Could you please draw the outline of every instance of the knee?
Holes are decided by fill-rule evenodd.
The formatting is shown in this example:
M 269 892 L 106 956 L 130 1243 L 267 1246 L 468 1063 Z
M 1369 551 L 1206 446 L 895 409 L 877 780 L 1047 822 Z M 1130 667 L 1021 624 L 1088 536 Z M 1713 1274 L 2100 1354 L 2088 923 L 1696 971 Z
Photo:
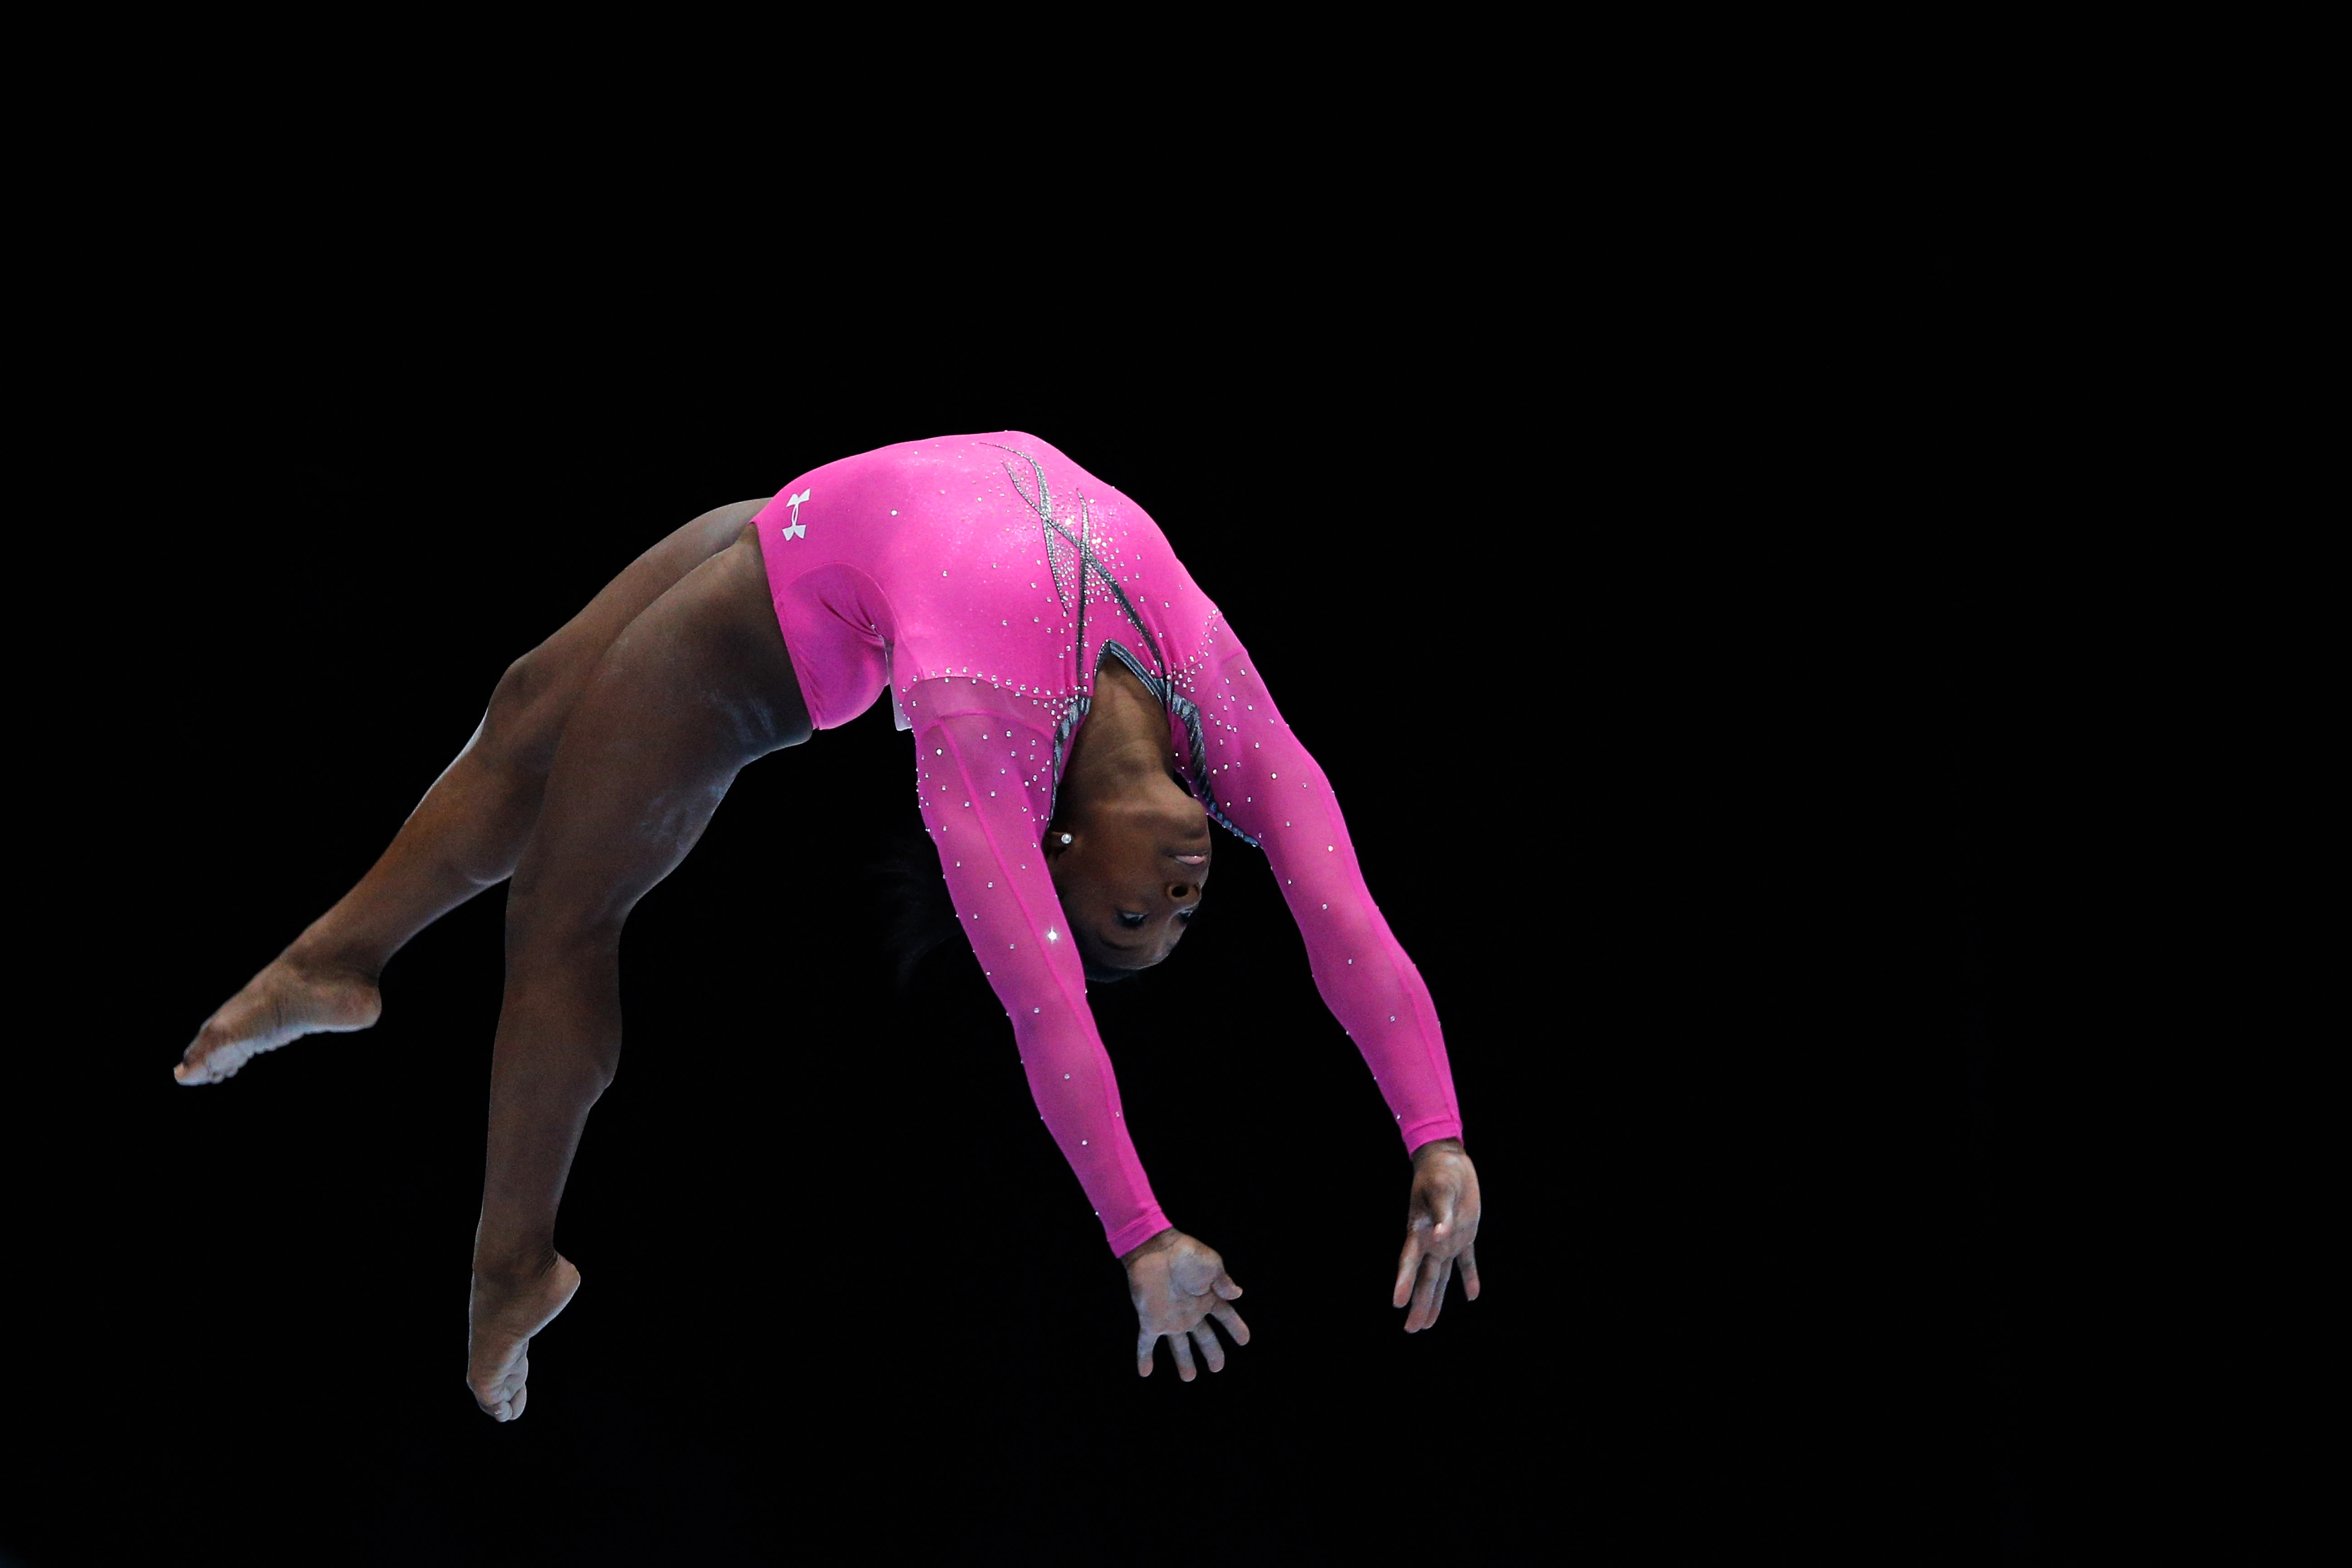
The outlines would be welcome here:
M 567 718 L 582 686 L 572 661 L 541 645 L 510 663 L 495 688 L 484 722 L 482 742 L 488 763 L 543 777 L 549 771 Z

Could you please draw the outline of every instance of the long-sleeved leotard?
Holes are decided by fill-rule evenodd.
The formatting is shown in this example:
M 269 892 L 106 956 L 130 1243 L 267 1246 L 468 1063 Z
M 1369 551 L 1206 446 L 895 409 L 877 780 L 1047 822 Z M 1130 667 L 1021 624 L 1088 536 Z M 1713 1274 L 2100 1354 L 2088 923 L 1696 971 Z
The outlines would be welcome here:
M 1160 700 L 1169 717 L 1171 768 L 1220 826 L 1265 852 L 1303 935 L 1319 993 L 1368 1062 L 1408 1150 L 1462 1131 L 1445 1048 L 1426 987 L 1370 896 L 1328 779 L 1281 718 L 1254 660 L 1143 510 L 1034 436 L 1007 432 L 902 443 L 826 465 L 793 479 L 756 519 L 779 622 L 815 728 L 839 727 L 890 691 L 899 724 L 916 738 L 920 809 L 967 935 L 1010 1019 L 1035 1104 L 1099 1218 L 1112 1252 L 1121 1255 L 1168 1226 L 1129 1139 L 1112 1070 L 1086 1000 L 1084 973 L 1041 847 L 1061 779 L 1104 661 L 1118 658 Z

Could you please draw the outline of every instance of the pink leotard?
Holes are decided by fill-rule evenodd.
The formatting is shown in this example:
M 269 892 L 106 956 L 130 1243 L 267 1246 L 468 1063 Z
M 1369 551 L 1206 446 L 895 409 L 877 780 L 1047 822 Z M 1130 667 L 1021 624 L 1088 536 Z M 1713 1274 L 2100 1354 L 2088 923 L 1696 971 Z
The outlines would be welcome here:
M 921 813 L 970 941 L 1011 1020 L 1034 1102 L 1119 1255 L 1168 1227 L 1127 1132 L 1113 1072 L 1086 999 L 1085 974 L 1040 847 L 1102 659 L 1118 658 L 1167 708 L 1175 769 L 1214 821 L 1266 854 L 1304 937 L 1318 990 L 1369 1063 L 1408 1151 L 1462 1131 L 1445 1048 L 1427 989 L 1368 892 L 1328 780 L 1282 720 L 1255 663 L 1143 509 L 1036 437 L 1010 431 L 901 443 L 828 464 L 794 479 L 755 520 L 780 625 L 815 729 L 842 726 L 890 690 L 900 727 L 914 733 Z

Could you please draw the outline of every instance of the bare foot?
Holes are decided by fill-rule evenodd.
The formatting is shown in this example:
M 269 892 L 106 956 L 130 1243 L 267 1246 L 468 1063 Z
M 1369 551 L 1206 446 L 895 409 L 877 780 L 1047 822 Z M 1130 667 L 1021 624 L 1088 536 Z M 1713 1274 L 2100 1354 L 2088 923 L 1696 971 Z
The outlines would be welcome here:
M 527 1405 L 528 1342 L 562 1310 L 578 1289 L 582 1278 L 576 1268 L 559 1254 L 545 1273 L 520 1281 L 493 1281 L 478 1273 L 474 1280 L 467 1384 L 483 1412 L 502 1422 L 519 1417 Z
M 380 993 L 373 979 L 355 970 L 299 963 L 283 954 L 258 973 L 206 1021 L 173 1071 L 178 1082 L 193 1085 L 223 1081 L 254 1057 L 312 1032 L 352 1032 L 374 1025 L 381 1013 Z

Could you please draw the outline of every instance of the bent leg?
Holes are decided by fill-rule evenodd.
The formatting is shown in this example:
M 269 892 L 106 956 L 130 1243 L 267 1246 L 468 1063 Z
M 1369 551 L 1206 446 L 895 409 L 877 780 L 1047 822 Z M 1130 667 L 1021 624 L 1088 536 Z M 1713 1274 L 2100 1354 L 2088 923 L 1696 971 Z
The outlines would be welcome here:
M 702 564 L 636 619 L 609 648 L 572 714 L 553 760 L 537 826 L 517 866 L 509 896 L 506 985 L 494 1052 L 484 1200 L 477 1238 L 469 1384 L 483 1409 L 504 1420 L 521 1411 L 529 1339 L 568 1300 L 578 1276 L 553 1247 L 556 1210 L 587 1114 L 616 1072 L 622 1037 L 617 959 L 622 926 L 637 900 L 685 858 L 740 769 L 754 758 L 807 739 L 810 724 L 772 609 L 757 540 L 746 539 Z
M 508 667 L 473 737 L 425 795 L 379 862 L 349 894 L 297 941 L 299 950 L 379 972 L 390 956 L 435 918 L 510 875 L 537 820 L 540 797 L 569 716 L 607 649 L 641 614 L 698 566 L 733 544 L 765 502 L 735 502 L 696 518 L 639 556 L 558 631 Z
M 567 719 L 606 650 L 632 621 L 701 563 L 730 547 L 766 502 L 751 500 L 716 509 L 680 527 L 637 558 L 560 630 L 513 663 L 500 679 L 478 729 L 362 879 L 204 1025 L 174 1074 L 184 1083 L 219 1082 L 253 1056 L 312 1032 L 344 1032 L 370 1026 L 381 1013 L 377 982 L 388 959 L 432 921 L 509 875 L 538 818 L 541 793 Z

